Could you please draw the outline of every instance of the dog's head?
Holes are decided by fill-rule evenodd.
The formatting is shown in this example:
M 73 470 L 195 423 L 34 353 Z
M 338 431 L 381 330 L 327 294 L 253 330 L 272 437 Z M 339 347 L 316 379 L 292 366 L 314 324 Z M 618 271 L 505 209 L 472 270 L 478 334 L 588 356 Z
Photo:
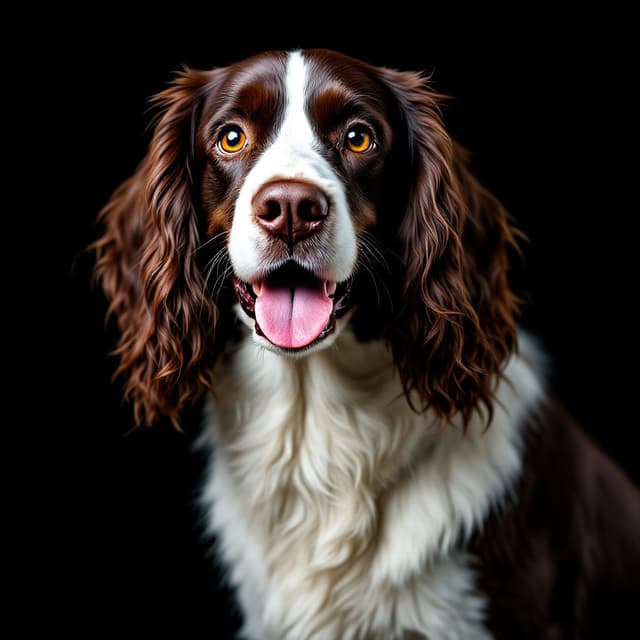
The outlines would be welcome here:
M 459 411 L 466 417 L 483 402 L 489 404 L 495 378 L 514 343 L 516 302 L 507 285 L 507 249 L 514 237 L 503 208 L 471 177 L 441 122 L 437 97 L 420 74 L 377 68 L 331 51 L 261 54 L 243 62 L 208 72 L 186 70 L 156 100 L 159 114 L 149 152 L 134 175 L 118 189 L 102 213 L 107 229 L 97 244 L 99 255 L 97 270 L 121 333 L 118 352 L 139 423 L 150 423 L 162 414 L 176 421 L 182 408 L 211 386 L 211 362 L 228 334 L 234 312 L 249 326 L 257 343 L 286 357 L 301 357 L 330 345 L 346 323 L 351 323 L 361 339 L 381 338 L 388 342 L 407 393 L 446 418 Z

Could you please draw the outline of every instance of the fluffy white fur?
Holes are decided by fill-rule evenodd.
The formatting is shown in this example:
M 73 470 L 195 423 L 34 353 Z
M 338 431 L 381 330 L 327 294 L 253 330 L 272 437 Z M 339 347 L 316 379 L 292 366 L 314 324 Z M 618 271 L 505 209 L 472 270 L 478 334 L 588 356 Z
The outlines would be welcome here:
M 534 369 L 535 350 L 528 340 L 521 340 L 520 351 L 508 364 L 498 388 L 493 420 L 487 430 L 483 416 L 475 416 L 465 435 L 458 421 L 443 428 L 429 413 L 417 414 L 409 408 L 387 347 L 380 343 L 358 343 L 348 329 L 339 334 L 334 346 L 298 359 L 285 358 L 260 347 L 248 332 L 221 360 L 216 397 L 211 401 L 206 434 L 215 451 L 204 495 L 210 529 L 218 536 L 220 551 L 229 568 L 229 580 L 236 588 L 245 618 L 243 637 L 253 640 L 405 640 L 412 638 L 483 640 L 490 637 L 483 624 L 485 602 L 474 589 L 474 577 L 464 541 L 481 525 L 490 509 L 506 498 L 519 472 L 521 443 L 526 416 L 534 410 L 544 391 Z
M 321 146 L 310 124 L 305 108 L 306 101 L 307 65 L 300 51 L 288 55 L 285 84 L 287 102 L 283 121 L 272 144 L 266 149 L 248 174 L 237 198 L 229 244 L 229 253 L 235 274 L 245 282 L 253 282 L 264 275 L 269 239 L 267 233 L 257 225 L 253 212 L 252 201 L 259 189 L 269 182 L 280 179 L 296 179 L 310 182 L 321 188 L 330 201 L 330 214 L 316 238 L 317 245 L 317 263 L 300 262 L 302 265 L 323 279 L 335 282 L 345 281 L 352 274 L 356 259 L 356 237 L 350 215 L 344 186 L 319 150 Z M 270 264 L 271 268 L 278 266 Z

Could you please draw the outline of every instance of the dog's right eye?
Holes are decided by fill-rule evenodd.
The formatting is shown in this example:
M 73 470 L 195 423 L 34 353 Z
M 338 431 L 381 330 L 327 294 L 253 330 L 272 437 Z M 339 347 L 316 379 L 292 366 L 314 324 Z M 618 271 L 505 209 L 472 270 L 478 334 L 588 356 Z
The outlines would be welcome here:
M 244 149 L 247 143 L 247 137 L 241 128 L 236 125 L 232 125 L 225 128 L 221 133 L 218 139 L 217 145 L 220 151 L 227 154 L 234 154 Z
M 345 146 L 348 150 L 358 154 L 366 153 L 375 148 L 375 144 L 373 136 L 370 131 L 364 125 L 356 124 L 347 131 L 345 138 Z

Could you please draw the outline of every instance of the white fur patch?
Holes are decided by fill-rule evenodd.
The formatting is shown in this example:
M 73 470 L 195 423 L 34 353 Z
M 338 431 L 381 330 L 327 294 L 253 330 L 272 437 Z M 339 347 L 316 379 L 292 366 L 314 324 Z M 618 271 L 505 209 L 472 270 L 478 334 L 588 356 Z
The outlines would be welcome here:
M 236 276 L 247 282 L 253 282 L 261 276 L 268 265 L 267 256 L 270 239 L 265 231 L 258 226 L 254 218 L 252 200 L 262 186 L 277 179 L 295 179 L 307 181 L 320 187 L 328 197 L 331 205 L 330 213 L 317 238 L 317 249 L 314 253 L 313 263 L 302 264 L 321 278 L 336 282 L 344 281 L 352 274 L 356 259 L 356 237 L 349 210 L 344 186 L 329 164 L 319 151 L 321 144 L 314 132 L 306 111 L 307 66 L 301 52 L 292 52 L 288 58 L 285 77 L 286 103 L 283 121 L 273 143 L 266 149 L 247 175 L 236 202 L 229 244 L 229 253 Z
M 507 497 L 520 470 L 523 424 L 544 393 L 532 365 L 534 349 L 526 339 L 521 342 L 521 355 L 511 358 L 498 389 L 493 421 L 487 431 L 479 415 L 464 434 L 458 423 L 440 430 L 430 414 L 416 415 L 406 402 L 389 350 L 381 343 L 358 343 L 348 329 L 338 336 L 334 347 L 295 360 L 260 349 L 247 334 L 220 363 L 216 400 L 210 403 L 207 438 L 215 446 L 210 476 L 203 493 L 210 527 L 218 536 L 221 555 L 227 564 L 245 616 L 244 637 L 254 640 L 402 640 L 414 638 L 489 640 L 483 621 L 485 602 L 475 590 L 464 541 L 485 519 L 489 509 Z

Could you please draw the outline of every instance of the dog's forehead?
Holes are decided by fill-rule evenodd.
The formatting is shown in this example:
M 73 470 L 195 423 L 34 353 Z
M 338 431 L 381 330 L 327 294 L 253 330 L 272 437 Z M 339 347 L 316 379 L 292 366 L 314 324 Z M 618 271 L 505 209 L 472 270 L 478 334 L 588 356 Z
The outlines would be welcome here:
M 262 53 L 219 70 L 220 74 L 210 86 L 207 111 L 213 112 L 232 107 L 250 115 L 261 110 L 267 105 L 284 107 L 290 98 L 291 86 L 291 61 L 294 56 L 302 59 L 304 66 L 304 90 L 306 107 L 312 106 L 319 100 L 337 105 L 357 99 L 361 102 L 380 103 L 384 102 L 384 91 L 375 68 L 359 60 L 328 50 L 316 49 L 293 52 L 277 51 Z
M 272 51 L 259 54 L 233 64 L 227 68 L 227 90 L 240 89 L 246 85 L 263 83 L 284 86 L 284 81 L 286 74 L 287 62 L 290 54 L 283 51 Z
M 334 51 L 323 49 L 314 49 L 301 52 L 307 64 L 309 70 L 308 77 L 310 88 L 320 87 L 327 84 L 341 86 L 347 89 L 357 90 L 365 94 L 370 94 L 374 96 L 380 91 L 379 73 L 377 68 L 357 59 Z

